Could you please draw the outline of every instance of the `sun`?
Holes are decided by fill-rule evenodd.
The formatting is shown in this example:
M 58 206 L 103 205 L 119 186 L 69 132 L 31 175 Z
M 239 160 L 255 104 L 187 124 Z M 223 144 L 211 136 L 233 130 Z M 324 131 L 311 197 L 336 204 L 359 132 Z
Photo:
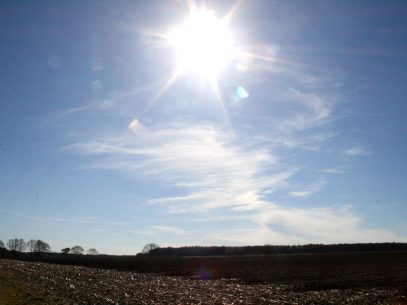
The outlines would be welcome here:
M 234 68 L 243 72 L 237 65 L 242 59 L 251 58 L 257 58 L 258 56 L 247 51 L 247 46 L 241 45 L 242 41 L 237 32 L 232 30 L 231 25 L 232 21 L 241 9 L 243 4 L 244 0 L 238 0 L 225 15 L 219 18 L 215 12 L 206 8 L 205 6 L 197 5 L 194 0 L 187 0 L 188 8 L 188 12 L 185 19 L 181 20 L 164 32 L 148 29 L 142 30 L 143 35 L 151 36 L 156 39 L 166 52 L 169 46 L 174 56 L 174 69 L 168 78 L 158 90 L 146 107 L 146 110 L 152 105 L 168 90 L 169 90 L 180 77 L 185 76 L 189 79 L 195 79 L 196 75 L 202 84 L 201 89 L 209 89 L 216 95 L 214 100 L 218 105 L 226 120 L 228 116 L 221 88 L 219 81 L 223 73 L 230 69 L 234 72 Z M 242 87 L 238 93 L 246 95 L 249 94 Z
M 235 56 L 235 48 L 233 44 L 233 37 L 226 18 L 219 19 L 213 11 L 203 9 L 191 11 L 189 18 L 179 25 L 170 29 L 166 37 L 170 45 L 174 49 L 176 60 L 176 68 L 177 74 L 190 73 L 194 73 L 205 79 L 215 78 Z

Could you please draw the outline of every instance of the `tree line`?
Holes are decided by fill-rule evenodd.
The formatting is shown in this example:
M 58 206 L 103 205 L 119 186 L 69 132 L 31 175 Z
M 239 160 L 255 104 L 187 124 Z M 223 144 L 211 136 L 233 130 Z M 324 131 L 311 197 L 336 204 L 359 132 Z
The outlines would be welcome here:
M 147 252 L 142 253 L 151 257 L 168 257 L 191 256 L 229 256 L 252 255 L 290 254 L 311 253 L 323 253 L 346 252 L 386 251 L 407 251 L 407 243 L 356 243 L 354 244 L 329 244 L 331 245 L 321 244 L 295 245 L 276 245 L 228 247 L 224 246 L 217 246 L 207 247 L 197 246 L 173 248 L 174 247 L 154 247 Z
M 48 243 L 41 240 L 37 240 L 31 239 L 27 242 L 21 238 L 15 238 L 9 239 L 5 245 L 1 239 L 0 241 L 0 248 L 6 248 L 11 251 L 21 252 L 25 251 L 35 253 L 48 253 L 52 252 L 51 247 Z M 62 249 L 61 252 L 63 254 L 84 254 L 85 250 L 81 246 L 77 245 L 78 246 L 69 247 Z M 90 255 L 96 255 L 100 253 L 94 248 L 89 248 L 86 253 Z
M 365 243 L 343 244 L 318 244 L 296 245 L 275 245 L 253 246 L 208 246 L 210 247 L 196 246 L 180 247 L 176 248 L 170 247 L 161 247 L 155 243 L 146 244 L 137 256 L 146 257 L 171 257 L 194 256 L 230 256 L 253 255 L 289 254 L 312 253 L 356 252 L 377 251 L 407 251 L 407 243 L 401 243 Z M 0 248 L 7 248 L 12 251 L 19 252 L 27 251 L 37 253 L 50 253 L 51 251 L 49 244 L 41 240 L 34 240 L 32 239 L 27 242 L 20 238 L 15 238 L 7 241 L 6 246 L 0 239 Z M 74 254 L 78 255 L 85 254 L 83 247 L 76 245 L 77 246 L 63 248 L 60 252 L 63 255 L 70 254 Z M 85 252 L 89 255 L 97 255 L 100 253 L 94 248 L 90 248 Z

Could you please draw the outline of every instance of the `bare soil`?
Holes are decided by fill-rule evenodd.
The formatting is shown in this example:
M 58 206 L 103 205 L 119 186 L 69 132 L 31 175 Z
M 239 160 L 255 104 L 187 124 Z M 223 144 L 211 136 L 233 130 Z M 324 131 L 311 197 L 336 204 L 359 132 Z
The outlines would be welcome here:
M 377 287 L 364 287 L 336 289 L 330 289 L 329 284 L 321 289 L 321 285 L 313 282 L 304 282 L 303 286 L 273 283 L 248 283 L 239 279 L 215 279 L 207 280 L 182 276 L 165 276 L 161 275 L 100 269 L 77 266 L 58 265 L 32 262 L 25 262 L 0 259 L 0 304 L 407 304 L 404 287 L 383 287 L 382 283 Z

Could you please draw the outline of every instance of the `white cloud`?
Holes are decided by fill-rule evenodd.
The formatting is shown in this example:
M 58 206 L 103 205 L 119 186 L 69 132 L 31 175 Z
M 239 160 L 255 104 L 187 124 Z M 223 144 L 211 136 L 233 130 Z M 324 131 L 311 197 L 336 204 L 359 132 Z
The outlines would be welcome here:
M 321 180 L 307 186 L 302 190 L 294 191 L 289 192 L 290 196 L 295 197 L 307 197 L 311 195 L 320 191 L 326 184 L 327 183 L 323 180 Z
M 151 226 L 152 229 L 155 230 L 159 232 L 168 233 L 177 235 L 181 235 L 186 233 L 186 231 L 182 229 L 177 227 L 168 226 L 164 226 L 154 225 L 156 226 Z
M 295 133 L 285 134 L 276 135 L 272 140 L 270 144 L 275 147 L 285 147 L 294 149 L 295 148 L 300 148 L 305 150 L 316 151 L 320 151 L 321 145 L 325 142 L 333 138 L 337 134 L 330 132 L 316 132 L 318 133 L 313 133 L 306 135 L 299 135 Z
M 290 87 L 289 90 L 291 92 L 296 95 L 300 95 L 302 93 L 300 91 L 294 88 Z
M 344 153 L 345 155 L 352 156 L 366 156 L 370 154 L 370 151 L 364 147 L 359 145 L 357 145 L 347 149 Z
M 280 132 L 289 133 L 293 132 L 306 130 L 314 127 L 319 126 L 326 124 L 330 121 L 332 112 L 331 107 L 332 102 L 328 102 L 324 97 L 317 94 L 301 94 L 295 97 L 295 103 L 297 111 L 295 112 L 282 122 L 278 127 Z
M 276 206 L 265 206 L 258 210 L 257 213 L 250 216 L 253 221 L 257 225 L 253 225 L 248 228 L 227 230 L 214 234 L 208 234 L 208 238 L 220 241 L 227 241 L 240 244 L 263 244 L 267 243 L 278 244 L 333 243 L 376 242 L 381 242 L 396 241 L 403 242 L 407 241 L 407 237 L 398 235 L 390 231 L 371 228 L 367 228 L 360 218 L 353 214 L 349 207 L 346 204 L 342 209 L 320 208 L 303 209 L 295 208 L 287 208 Z
M 338 168 L 328 168 L 321 170 L 323 173 L 332 174 L 340 174 L 344 173 L 344 171 Z

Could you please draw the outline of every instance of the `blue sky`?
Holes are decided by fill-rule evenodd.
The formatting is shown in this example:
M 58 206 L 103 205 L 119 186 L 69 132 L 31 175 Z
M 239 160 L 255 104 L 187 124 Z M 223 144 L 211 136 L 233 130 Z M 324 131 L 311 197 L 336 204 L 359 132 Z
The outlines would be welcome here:
M 407 22 L 405 17 L 407 5 L 404 1 L 255 1 L 244 2 L 228 24 L 237 44 L 257 58 L 232 58 L 217 77 L 220 98 L 212 85 L 189 73 L 182 74 L 165 90 L 161 90 L 174 71 L 174 52 L 165 41 L 149 34 L 165 31 L 188 15 L 187 5 L 182 1 L 130 1 L 4 2 L 0 6 L 0 240 L 14 237 L 41 239 L 49 242 L 55 251 L 78 244 L 86 248 L 94 247 L 103 253 L 130 254 L 139 252 L 145 243 L 155 242 L 163 246 L 285 244 L 388 241 L 407 241 L 406 208 L 407 103 Z M 206 1 L 206 7 L 222 17 L 235 5 L 234 1 Z

